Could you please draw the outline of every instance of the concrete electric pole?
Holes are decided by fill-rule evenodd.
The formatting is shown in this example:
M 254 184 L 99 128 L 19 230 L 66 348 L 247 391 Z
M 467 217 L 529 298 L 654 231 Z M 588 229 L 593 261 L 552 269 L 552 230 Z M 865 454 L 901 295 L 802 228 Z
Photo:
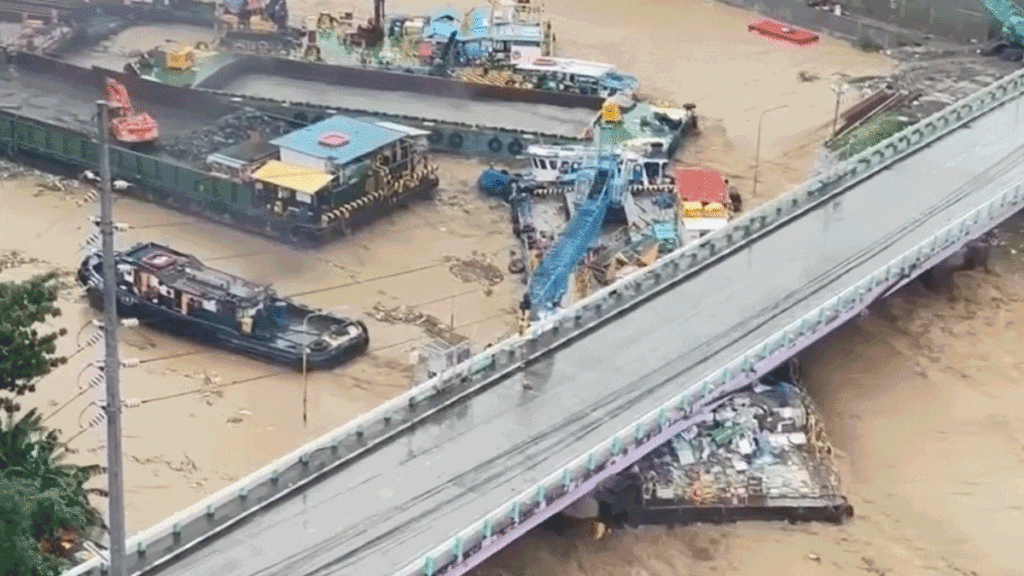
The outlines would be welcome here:
M 117 335 L 118 321 L 117 317 L 116 272 L 114 258 L 114 232 L 112 210 L 113 203 L 109 157 L 108 103 L 102 100 L 97 102 L 99 127 L 101 186 L 100 195 L 100 229 L 102 240 L 103 299 L 105 350 L 104 372 L 106 381 L 106 407 L 107 433 L 106 446 L 108 470 L 108 511 L 110 571 L 108 576 L 125 576 L 125 549 L 126 543 L 124 513 L 121 410 L 122 405 L 119 387 L 119 370 L 120 366 Z

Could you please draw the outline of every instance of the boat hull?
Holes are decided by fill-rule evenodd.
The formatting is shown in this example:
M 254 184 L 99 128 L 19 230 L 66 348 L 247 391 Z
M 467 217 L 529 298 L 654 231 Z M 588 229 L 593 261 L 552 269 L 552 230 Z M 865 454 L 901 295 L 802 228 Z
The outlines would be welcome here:
M 148 301 L 122 289 L 117 290 L 117 314 L 123 318 L 135 318 L 145 325 L 194 340 L 203 344 L 301 370 L 303 366 L 302 348 L 298 346 L 288 349 L 258 338 L 247 336 L 231 329 L 185 315 Z M 363 322 L 354 319 L 353 323 L 359 327 L 360 335 L 352 341 L 324 351 L 309 351 L 306 355 L 305 364 L 307 370 L 322 370 L 334 368 L 364 353 L 369 345 L 368 329 Z M 78 282 L 84 286 L 91 305 L 98 310 L 103 310 L 103 284 L 101 274 L 94 268 L 90 266 L 88 257 L 82 263 L 77 273 Z

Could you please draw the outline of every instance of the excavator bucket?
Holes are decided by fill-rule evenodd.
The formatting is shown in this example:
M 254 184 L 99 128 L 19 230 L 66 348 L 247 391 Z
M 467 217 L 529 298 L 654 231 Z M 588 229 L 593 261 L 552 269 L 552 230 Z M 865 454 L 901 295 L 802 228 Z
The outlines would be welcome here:
M 107 97 L 113 112 L 109 121 L 111 136 L 119 142 L 126 144 L 140 144 L 153 142 L 158 139 L 159 133 L 158 125 L 155 119 L 145 112 L 136 113 L 124 85 L 109 76 L 106 80 Z

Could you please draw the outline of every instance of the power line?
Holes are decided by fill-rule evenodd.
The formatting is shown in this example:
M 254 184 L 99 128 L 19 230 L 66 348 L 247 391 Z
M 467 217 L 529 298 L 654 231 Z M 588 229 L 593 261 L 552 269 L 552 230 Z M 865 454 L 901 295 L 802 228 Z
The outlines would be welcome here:
M 140 404 L 145 404 L 158 401 L 176 398 L 193 394 L 216 390 L 227 387 L 269 378 L 276 376 L 292 373 L 292 371 L 276 371 L 278 372 L 269 373 L 258 376 L 233 381 L 209 387 L 202 387 L 163 396 L 139 400 Z
M 372 349 L 373 352 L 389 349 L 420 340 L 431 338 L 431 335 L 424 335 L 405 340 L 400 342 L 381 347 Z M 455 329 L 459 329 L 478 324 L 494 319 L 509 316 L 504 312 L 466 323 L 455 326 Z
M 420 267 L 392 273 L 380 276 L 358 280 L 338 285 L 326 287 L 296 293 L 286 296 L 289 297 L 304 296 L 312 294 L 330 291 L 395 277 L 418 272 L 447 265 L 446 261 Z

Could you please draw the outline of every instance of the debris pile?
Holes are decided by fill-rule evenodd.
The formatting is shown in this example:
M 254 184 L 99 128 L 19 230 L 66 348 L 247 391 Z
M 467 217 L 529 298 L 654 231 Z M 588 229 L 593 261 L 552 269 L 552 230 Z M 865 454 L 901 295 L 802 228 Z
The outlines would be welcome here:
M 831 498 L 839 495 L 839 479 L 830 457 L 832 451 L 810 401 L 797 386 L 777 380 L 765 378 L 747 391 L 734 394 L 712 412 L 707 421 L 670 440 L 640 461 L 638 467 L 642 480 L 642 494 L 646 500 L 669 501 L 692 506 L 771 506 L 773 502 L 785 499 Z
M 391 324 L 406 324 L 420 327 L 428 334 L 437 338 L 448 339 L 460 337 L 448 325 L 436 317 L 414 309 L 405 305 L 390 307 L 378 302 L 366 314 L 379 322 Z
M 163 145 L 163 151 L 176 159 L 203 163 L 208 155 L 217 151 L 240 143 L 251 137 L 252 133 L 257 131 L 267 138 L 275 138 L 292 131 L 286 121 L 249 109 L 244 109 L 221 119 L 210 125 L 173 138 Z
M 467 283 L 475 282 L 490 287 L 496 286 L 504 280 L 504 275 L 498 266 L 485 254 L 474 251 L 471 258 L 465 259 L 453 256 L 445 256 L 444 261 L 451 264 L 448 269 L 454 276 Z

